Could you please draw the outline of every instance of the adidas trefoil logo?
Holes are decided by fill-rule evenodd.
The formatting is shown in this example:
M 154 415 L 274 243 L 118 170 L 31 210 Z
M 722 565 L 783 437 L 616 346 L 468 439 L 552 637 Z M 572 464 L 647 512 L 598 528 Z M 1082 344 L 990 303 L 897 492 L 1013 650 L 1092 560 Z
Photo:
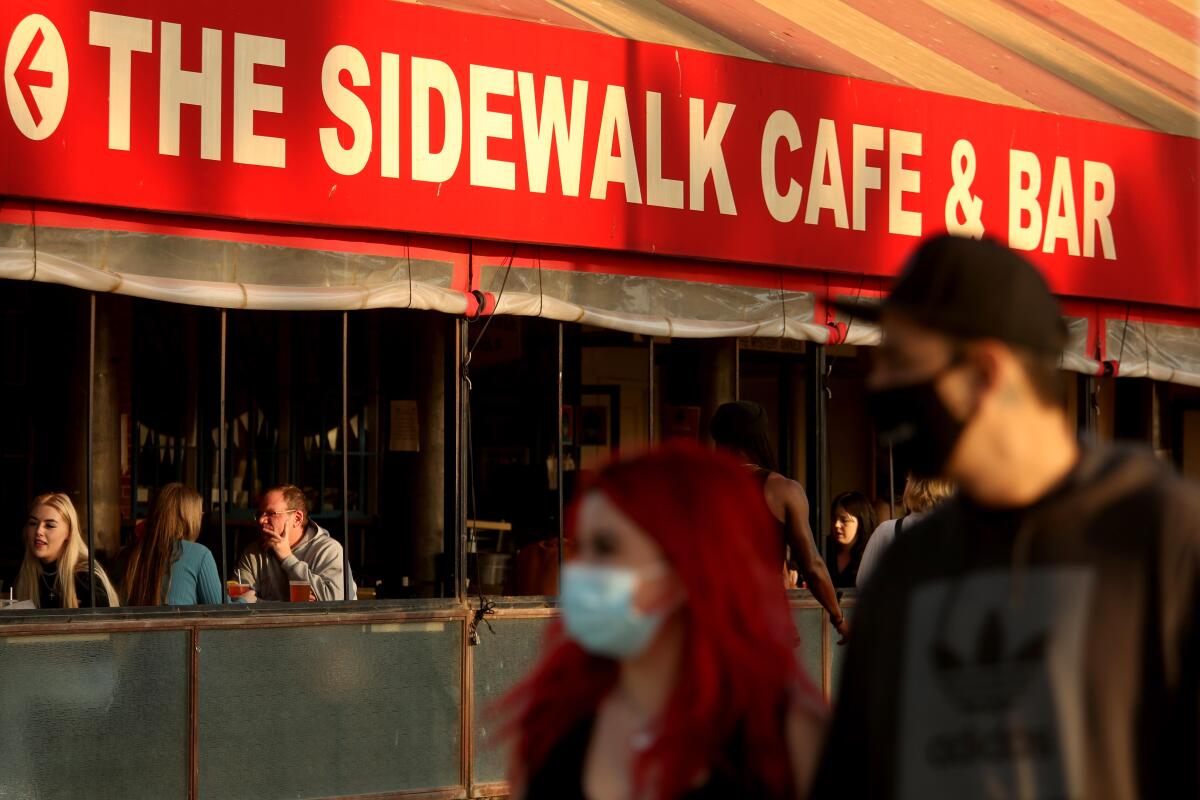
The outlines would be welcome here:
M 931 656 L 938 683 L 954 704 L 966 713 L 997 713 L 1009 709 L 1042 669 L 1050 633 L 1044 632 L 1020 643 L 1010 643 L 999 610 L 993 609 L 984 619 L 977 636 L 973 660 L 963 656 L 943 641 L 934 641 Z

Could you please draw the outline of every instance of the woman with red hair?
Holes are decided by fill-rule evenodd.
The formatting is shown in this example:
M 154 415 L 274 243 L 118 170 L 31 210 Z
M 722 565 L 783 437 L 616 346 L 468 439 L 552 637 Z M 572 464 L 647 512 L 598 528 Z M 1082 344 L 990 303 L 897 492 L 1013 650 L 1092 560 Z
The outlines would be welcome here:
M 776 564 L 777 527 L 752 476 L 735 461 L 692 445 L 674 444 L 602 470 L 572 508 L 571 527 L 578 554 L 563 570 L 561 596 L 562 621 L 551 628 L 546 656 L 506 700 L 514 743 L 511 779 L 517 797 L 527 800 L 679 800 L 804 797 L 813 774 L 823 730 L 824 705 L 793 657 L 794 628 Z

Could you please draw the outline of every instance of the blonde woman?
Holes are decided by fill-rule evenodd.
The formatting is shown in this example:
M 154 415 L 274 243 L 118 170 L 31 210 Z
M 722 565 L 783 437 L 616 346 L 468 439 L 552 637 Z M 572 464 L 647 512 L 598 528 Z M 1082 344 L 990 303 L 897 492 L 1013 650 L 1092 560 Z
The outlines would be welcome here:
M 37 496 L 31 505 L 24 529 L 25 557 L 18 575 L 16 593 L 19 599 L 32 601 L 37 608 L 78 608 L 92 606 L 92 589 L 89 580 L 88 549 L 81 535 L 77 513 L 69 497 L 61 493 L 50 493 Z M 97 562 L 94 567 L 96 581 L 95 604 L 98 608 L 119 606 L 118 596 L 103 568 Z
M 146 521 L 144 534 L 131 549 L 124 577 L 123 588 L 128 605 L 166 605 L 221 604 L 224 600 L 224 593 L 214 558 L 208 548 L 196 543 L 200 531 L 203 503 L 199 494 L 180 483 L 171 483 L 159 490 Z
M 907 478 L 902 502 L 906 513 L 897 520 L 889 520 L 880 524 L 867 542 L 857 571 L 856 586 L 861 590 L 865 585 L 870 575 L 877 567 L 884 554 L 895 538 L 916 524 L 927 514 L 951 496 L 955 486 L 949 481 L 937 478 L 930 479 L 914 477 L 910 472 Z

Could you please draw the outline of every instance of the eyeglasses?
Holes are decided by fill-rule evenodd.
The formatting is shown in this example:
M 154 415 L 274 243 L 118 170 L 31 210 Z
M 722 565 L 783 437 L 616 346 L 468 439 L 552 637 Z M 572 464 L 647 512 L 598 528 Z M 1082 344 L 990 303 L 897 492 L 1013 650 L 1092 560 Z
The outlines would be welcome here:
M 297 509 L 287 509 L 289 510 L 277 511 L 266 511 L 258 512 L 255 517 L 256 521 L 264 518 L 270 518 L 275 516 L 293 513 Z

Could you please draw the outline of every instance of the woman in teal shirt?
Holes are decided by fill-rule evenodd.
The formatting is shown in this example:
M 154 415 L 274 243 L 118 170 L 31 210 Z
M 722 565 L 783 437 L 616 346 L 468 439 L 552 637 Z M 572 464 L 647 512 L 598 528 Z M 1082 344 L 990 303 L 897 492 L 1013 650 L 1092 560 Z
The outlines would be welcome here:
M 143 536 L 134 546 L 130 554 L 123 584 L 128 605 L 174 605 L 219 604 L 225 602 L 225 595 L 213 556 L 207 548 L 194 542 L 199 536 L 202 511 L 202 497 L 194 491 L 180 483 L 170 483 L 160 490 L 148 515 Z

